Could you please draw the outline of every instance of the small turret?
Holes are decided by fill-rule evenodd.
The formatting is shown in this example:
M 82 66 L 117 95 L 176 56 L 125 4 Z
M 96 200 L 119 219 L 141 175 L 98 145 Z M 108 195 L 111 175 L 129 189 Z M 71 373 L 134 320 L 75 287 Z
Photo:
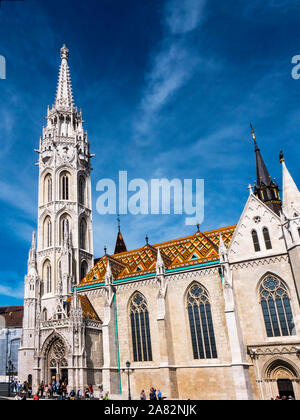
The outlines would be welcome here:
M 121 232 L 120 229 L 120 220 L 119 215 L 117 219 L 118 223 L 118 233 L 115 247 L 114 254 L 117 254 L 128 251 L 127 250 L 126 245 Z

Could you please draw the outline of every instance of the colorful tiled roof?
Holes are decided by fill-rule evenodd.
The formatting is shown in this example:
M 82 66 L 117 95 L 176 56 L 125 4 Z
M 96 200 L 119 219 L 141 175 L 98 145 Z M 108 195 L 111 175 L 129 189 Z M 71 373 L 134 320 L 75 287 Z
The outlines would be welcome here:
M 157 250 L 159 247 L 166 269 L 174 269 L 187 266 L 186 267 L 219 260 L 218 250 L 219 240 L 219 236 L 221 233 L 225 246 L 228 246 L 233 235 L 236 225 L 231 226 L 210 231 L 204 233 L 198 232 L 193 235 L 153 245 L 146 244 L 144 247 L 130 251 L 116 254 L 110 256 L 106 255 L 99 259 L 95 265 L 87 275 L 83 278 L 78 287 L 102 283 L 104 284 L 108 258 L 109 259 L 114 280 L 119 280 L 154 273 L 156 272 Z

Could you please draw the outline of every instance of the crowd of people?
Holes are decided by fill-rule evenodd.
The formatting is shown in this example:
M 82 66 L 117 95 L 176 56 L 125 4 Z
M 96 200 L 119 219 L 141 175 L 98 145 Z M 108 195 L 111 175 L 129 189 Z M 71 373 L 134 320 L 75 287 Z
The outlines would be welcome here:
M 159 389 L 157 390 L 151 386 L 149 394 L 149 399 L 152 400 L 162 400 L 166 398 L 167 397 L 163 397 L 161 391 Z M 140 396 L 140 400 L 146 400 L 147 398 L 146 394 L 144 390 L 142 390 Z
M 46 399 L 69 400 L 91 400 L 95 399 L 93 386 L 89 385 L 83 392 L 80 389 L 76 391 L 73 389 L 68 393 L 67 383 L 64 379 L 59 381 L 53 380 L 52 383 L 46 384 L 42 381 L 39 385 L 36 393 L 32 394 L 32 387 L 30 383 L 26 382 L 22 384 L 18 381 L 12 381 L 10 387 L 11 385 L 11 395 L 15 397 L 15 400 L 26 400 L 27 398 L 31 398 L 34 400 Z M 109 400 L 109 392 L 104 393 L 103 389 L 99 387 L 99 400 Z
M 270 399 L 272 400 L 294 400 L 296 399 L 292 396 L 291 395 L 287 396 L 283 395 L 282 397 L 278 396 L 277 395 L 275 399 L 273 398 Z

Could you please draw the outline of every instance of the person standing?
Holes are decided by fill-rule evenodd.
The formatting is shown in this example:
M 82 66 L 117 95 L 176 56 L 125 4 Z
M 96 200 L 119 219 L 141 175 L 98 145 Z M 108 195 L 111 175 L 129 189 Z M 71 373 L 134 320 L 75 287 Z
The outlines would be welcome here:
M 146 400 L 146 395 L 143 389 L 140 395 L 140 400 Z

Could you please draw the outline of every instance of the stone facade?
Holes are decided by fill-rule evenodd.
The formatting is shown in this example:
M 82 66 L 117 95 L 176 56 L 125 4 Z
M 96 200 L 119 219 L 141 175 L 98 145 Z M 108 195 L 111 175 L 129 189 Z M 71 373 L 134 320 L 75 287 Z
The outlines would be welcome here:
M 74 109 L 68 65 L 68 50 L 64 46 L 61 51 L 62 60 L 56 105 L 48 114 L 48 122 L 38 151 L 40 155 L 38 248 L 33 237 L 25 280 L 24 314 L 22 344 L 19 353 L 21 381 L 32 375 L 34 385 L 55 377 L 68 378 L 69 388 L 83 388 L 89 384 L 100 385 L 116 398 L 127 398 L 127 376 L 124 372 L 128 360 L 131 364 L 130 378 L 132 398 L 139 398 L 140 392 L 154 386 L 170 399 L 270 399 L 278 394 L 292 394 L 300 400 L 300 262 L 300 194 L 281 157 L 283 173 L 283 201 L 281 206 L 277 183 L 267 185 L 269 177 L 253 133 L 258 169 L 264 172 L 253 193 L 252 188 L 238 225 L 204 233 L 198 232 L 191 236 L 155 245 L 148 244 L 137 250 L 117 250 L 115 255 L 105 255 L 93 266 L 90 172 L 90 153 L 80 114 Z M 80 178 L 84 178 L 84 199 Z M 55 196 L 49 201 L 49 188 Z M 83 216 L 85 225 L 80 225 Z

